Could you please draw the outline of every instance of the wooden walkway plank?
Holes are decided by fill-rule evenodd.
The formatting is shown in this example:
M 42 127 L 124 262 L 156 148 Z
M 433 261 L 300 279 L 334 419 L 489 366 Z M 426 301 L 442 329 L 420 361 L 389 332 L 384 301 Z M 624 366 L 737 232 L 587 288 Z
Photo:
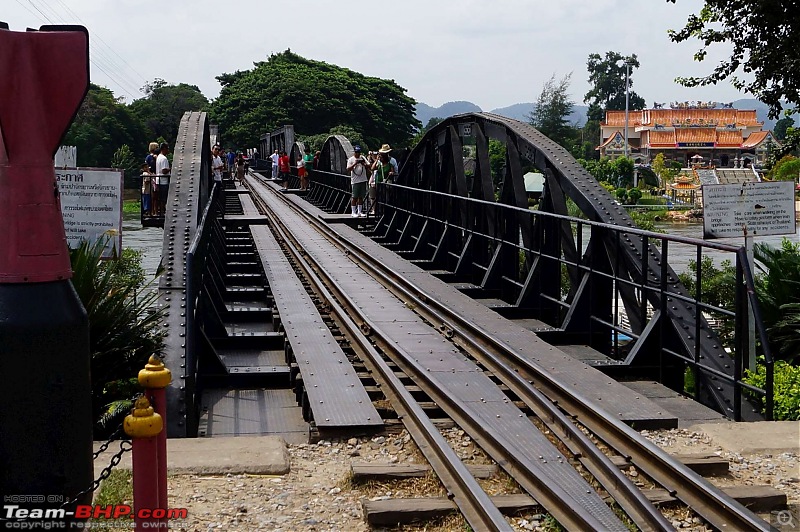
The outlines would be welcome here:
M 351 465 L 352 479 L 355 481 L 369 481 L 374 480 L 381 481 L 394 480 L 406 478 L 417 478 L 424 477 L 432 472 L 430 465 L 426 464 L 397 464 L 365 462 L 353 462 Z M 498 466 L 490 464 L 486 465 L 480 464 L 468 464 L 466 466 L 472 475 L 480 479 L 486 479 L 491 478 L 498 473 Z

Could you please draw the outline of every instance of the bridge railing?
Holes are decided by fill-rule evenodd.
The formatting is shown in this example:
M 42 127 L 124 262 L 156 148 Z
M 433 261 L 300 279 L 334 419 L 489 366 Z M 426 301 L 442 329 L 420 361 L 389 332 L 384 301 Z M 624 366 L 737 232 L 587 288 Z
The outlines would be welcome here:
M 585 343 L 611 358 L 603 363 L 638 370 L 701 400 L 700 378 L 711 386 L 733 387 L 732 404 L 721 406 L 736 420 L 742 419 L 742 393 L 761 398 L 767 419 L 772 419 L 773 391 L 773 361 L 754 291 L 754 281 L 742 248 L 701 240 L 658 233 L 521 208 L 454 195 L 398 185 L 381 185 L 382 216 L 374 233 L 383 244 L 427 268 L 447 273 L 447 279 L 493 303 L 493 308 L 511 318 L 536 318 L 552 326 L 561 343 Z M 736 272 L 725 289 L 733 293 L 733 305 L 724 304 L 703 284 L 703 261 L 709 255 L 718 264 L 728 259 Z M 764 390 L 743 382 L 744 371 L 755 358 L 753 339 L 748 336 L 748 312 L 751 307 L 756 315 L 756 335 L 760 341 L 767 377 Z M 682 304 L 690 317 L 677 326 L 664 316 Z M 653 351 L 647 358 L 659 367 L 632 368 L 638 350 Z M 670 267 L 688 266 L 690 260 L 698 265 L 684 274 L 693 280 L 684 287 Z M 620 249 L 632 247 L 639 264 L 627 264 Z M 344 186 L 335 181 L 319 188 L 342 192 Z M 706 336 L 721 341 L 711 349 L 698 339 Z M 674 334 L 670 327 L 683 328 Z
M 197 308 L 203 285 L 203 276 L 207 275 L 209 254 L 214 241 L 213 236 L 216 221 L 224 208 L 222 191 L 215 182 L 208 200 L 203 209 L 197 230 L 186 255 L 186 335 L 185 339 L 186 349 L 185 371 L 186 379 L 186 405 L 187 419 L 194 425 L 196 411 L 195 404 L 196 386 L 198 367 L 198 348 L 197 341 L 198 337 Z

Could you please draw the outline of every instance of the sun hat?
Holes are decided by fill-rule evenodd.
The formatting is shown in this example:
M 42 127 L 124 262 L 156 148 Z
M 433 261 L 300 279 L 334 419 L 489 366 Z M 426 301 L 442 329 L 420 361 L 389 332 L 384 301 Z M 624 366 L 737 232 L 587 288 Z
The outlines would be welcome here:
M 379 149 L 379 153 L 389 153 L 391 152 L 391 148 L 389 144 L 383 144 L 380 150 Z

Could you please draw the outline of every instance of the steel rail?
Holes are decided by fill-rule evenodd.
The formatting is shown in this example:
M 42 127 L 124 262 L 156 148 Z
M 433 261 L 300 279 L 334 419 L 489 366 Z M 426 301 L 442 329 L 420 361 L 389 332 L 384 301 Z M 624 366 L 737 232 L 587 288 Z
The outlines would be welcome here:
M 444 438 L 424 411 L 370 342 L 368 338 L 358 332 L 360 328 L 337 301 L 317 272 L 317 267 L 312 266 L 288 228 L 266 207 L 264 211 L 270 222 L 270 227 L 283 239 L 293 259 L 301 269 L 314 290 L 329 306 L 332 312 L 343 326 L 343 330 L 351 344 L 356 344 L 363 355 L 362 360 L 374 373 L 380 375 L 385 385 L 381 388 L 396 410 L 402 422 L 429 463 L 469 524 L 474 530 L 503 531 L 513 530 L 510 525 L 490 498 Z M 258 195 L 254 195 L 255 202 L 265 207 Z M 327 279 L 327 283 L 333 283 L 332 279 Z M 336 290 L 340 295 L 344 291 Z
M 454 332 L 461 331 L 462 338 L 478 351 L 484 351 L 487 347 L 508 357 L 502 366 L 495 366 L 499 378 L 533 409 L 537 408 L 536 402 L 527 402 L 532 398 L 516 391 L 518 378 L 511 379 L 507 371 L 510 363 L 517 368 L 511 371 L 530 383 L 534 381 L 545 390 L 545 395 L 581 422 L 599 438 L 604 441 L 679 499 L 691 507 L 714 526 L 721 529 L 733 526 L 733 530 L 770 530 L 769 525 L 749 510 L 647 440 L 627 425 L 607 413 L 593 410 L 586 399 L 572 390 L 567 384 L 554 378 L 542 367 L 523 356 L 461 316 L 442 305 L 413 283 L 387 268 L 378 265 L 395 287 L 408 289 L 407 294 L 416 292 L 417 310 L 426 307 L 436 311 L 431 314 L 438 316 L 445 327 Z M 355 246 L 347 241 L 348 252 L 352 255 L 360 254 L 366 257 L 364 264 L 374 264 Z M 624 501 L 618 501 L 627 511 Z M 536 389 L 529 384 L 523 388 Z
M 570 530 L 615 530 L 627 530 L 622 522 L 609 513 L 604 521 L 579 503 L 575 496 L 552 479 L 530 456 L 519 456 L 512 452 L 505 436 L 496 434 L 486 429 L 475 417 L 472 410 L 463 402 L 450 396 L 430 375 L 425 366 L 418 362 L 381 331 L 380 327 L 363 315 L 345 290 L 339 288 L 335 281 L 330 280 L 330 288 L 346 309 L 362 321 L 373 339 L 393 360 L 419 386 L 460 426 L 522 486 L 563 525 Z M 328 227 L 304 212 L 299 213 L 307 219 L 338 248 L 338 235 L 332 233 Z M 668 526 L 643 527 L 646 530 L 664 530 L 672 528 Z M 617 467 L 613 469 L 621 475 Z M 289 203 L 290 208 L 296 208 Z
M 677 498 L 691 507 L 717 529 L 750 530 L 770 530 L 770 525 L 654 444 L 648 441 L 627 425 L 607 413 L 593 410 L 585 398 L 571 390 L 568 384 L 553 377 L 541 366 L 531 361 L 482 329 L 438 302 L 414 283 L 372 259 L 357 246 L 339 234 L 335 234 L 338 245 L 353 257 L 358 257 L 362 265 L 388 279 L 387 286 L 396 289 L 403 288 L 404 295 L 413 296 L 419 308 L 428 307 L 436 312 L 444 326 L 452 331 L 459 330 L 464 341 L 474 340 L 472 345 L 483 350 L 490 349 L 505 356 L 504 366 L 512 368 L 512 373 L 519 373 L 529 385 L 521 387 L 534 389 L 530 382 L 535 381 L 549 399 L 563 408 L 595 434 Z M 538 410 L 537 403 L 524 395 L 517 395 L 533 409 Z M 308 215 L 310 221 L 332 233 L 324 224 Z M 618 502 L 622 507 L 631 504 L 629 497 Z M 513 390 L 518 384 L 509 379 L 505 384 Z M 499 366 L 497 375 L 502 381 L 505 374 Z M 636 511 L 629 517 L 636 519 Z

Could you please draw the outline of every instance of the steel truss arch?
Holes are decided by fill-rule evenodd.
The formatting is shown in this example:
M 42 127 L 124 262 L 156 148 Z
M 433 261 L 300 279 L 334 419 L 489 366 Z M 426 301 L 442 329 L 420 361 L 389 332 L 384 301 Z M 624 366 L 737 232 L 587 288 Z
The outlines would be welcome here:
M 733 376 L 733 365 L 717 335 L 693 303 L 669 303 L 650 290 L 645 298 L 631 285 L 666 286 L 677 300 L 694 300 L 671 267 L 662 263 L 661 251 L 639 233 L 623 231 L 637 226 L 627 212 L 570 153 L 528 124 L 490 113 L 471 113 L 449 117 L 428 131 L 406 158 L 397 181 L 399 185 L 526 209 L 529 209 L 522 168 L 535 166 L 546 178 L 539 210 L 568 217 L 567 198 L 571 199 L 589 220 L 619 227 L 623 232 L 593 232 L 588 244 L 577 241 L 568 221 L 540 216 L 532 225 L 527 217 L 489 208 L 472 219 L 468 208 L 460 208 L 454 203 L 445 206 L 441 216 L 464 228 L 470 228 L 470 237 L 463 232 L 456 235 L 460 267 L 467 252 L 489 266 L 499 261 L 512 265 L 516 259 L 485 238 L 474 241 L 478 233 L 509 242 L 520 242 L 525 249 L 537 251 L 517 260 L 519 270 L 498 275 L 516 279 L 528 277 L 516 305 L 532 304 L 542 319 L 565 335 L 572 335 L 604 354 L 610 355 L 615 292 L 620 294 L 636 340 L 619 363 L 625 367 L 658 368 L 659 344 L 678 354 L 672 366 L 661 372 L 662 382 L 683 392 L 685 365 L 679 360 L 702 360 L 717 372 Z M 701 370 L 698 376 L 701 400 L 724 414 L 734 415 L 734 387 Z M 537 259 L 536 254 L 566 258 L 569 280 L 568 310 L 564 312 L 554 302 L 562 298 L 562 273 L 559 267 Z M 506 151 L 504 175 L 492 177 L 489 140 L 501 141 Z M 474 169 L 468 174 L 464 164 L 465 146 L 475 153 Z M 488 268 L 480 287 L 494 287 Z M 577 270 L 574 264 L 591 264 L 593 272 Z M 598 279 L 594 272 L 605 272 L 606 280 Z M 754 415 L 748 408 L 742 408 L 745 417 Z

